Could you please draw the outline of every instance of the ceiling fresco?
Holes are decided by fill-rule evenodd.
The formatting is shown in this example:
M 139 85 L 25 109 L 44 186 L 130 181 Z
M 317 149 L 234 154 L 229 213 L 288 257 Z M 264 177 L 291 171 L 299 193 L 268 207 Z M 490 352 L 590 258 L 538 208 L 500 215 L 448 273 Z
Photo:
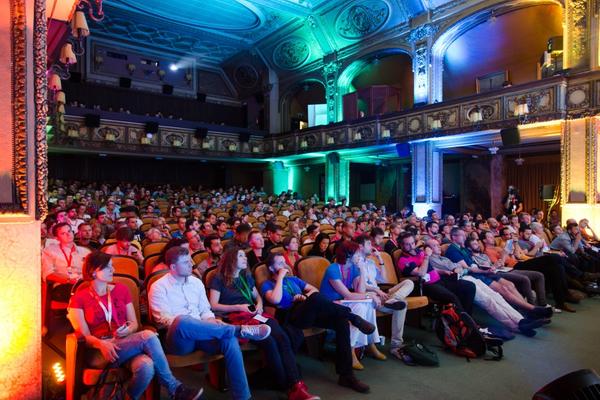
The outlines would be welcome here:
M 94 34 L 106 39 L 144 49 L 196 57 L 199 63 L 218 66 L 244 51 L 258 51 L 273 68 L 281 70 L 294 70 L 363 39 L 407 22 L 412 17 L 425 11 L 430 2 L 426 0 L 168 0 L 105 0 L 105 20 L 98 24 L 92 23 Z M 434 5 L 438 6 L 447 0 L 436 0 Z M 243 79 L 252 79 L 246 75 Z

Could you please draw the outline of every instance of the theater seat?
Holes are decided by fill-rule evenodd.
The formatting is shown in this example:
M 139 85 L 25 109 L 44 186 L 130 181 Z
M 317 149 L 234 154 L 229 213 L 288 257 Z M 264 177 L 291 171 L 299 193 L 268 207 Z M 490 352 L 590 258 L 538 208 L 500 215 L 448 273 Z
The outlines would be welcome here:
M 567 374 L 547 384 L 533 395 L 532 400 L 600 400 L 600 378 L 594 370 L 586 369 L 581 369 Z

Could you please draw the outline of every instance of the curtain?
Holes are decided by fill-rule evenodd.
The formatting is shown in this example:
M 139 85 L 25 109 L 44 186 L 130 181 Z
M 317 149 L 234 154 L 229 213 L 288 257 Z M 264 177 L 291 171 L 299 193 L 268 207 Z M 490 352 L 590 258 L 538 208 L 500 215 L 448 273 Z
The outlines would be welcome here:
M 514 158 L 507 158 L 505 162 L 506 170 L 506 178 L 507 185 L 512 185 L 516 187 L 523 201 L 524 211 L 530 212 L 532 208 L 543 209 L 544 203 L 541 197 L 541 185 L 553 185 L 558 186 L 560 183 L 560 154 L 552 154 L 554 155 L 536 156 L 524 156 L 525 161 L 523 165 L 519 166 L 514 162 Z

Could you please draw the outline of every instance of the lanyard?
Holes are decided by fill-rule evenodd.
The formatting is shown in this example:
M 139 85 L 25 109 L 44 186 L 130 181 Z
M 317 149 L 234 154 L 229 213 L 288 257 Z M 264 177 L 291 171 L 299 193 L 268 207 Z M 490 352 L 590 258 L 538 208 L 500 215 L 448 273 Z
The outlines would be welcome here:
M 71 247 L 69 255 L 67 257 L 67 253 L 63 250 L 62 246 L 59 246 L 60 249 L 67 263 L 67 267 L 71 267 L 74 249 L 75 248 Z
M 283 283 L 285 291 L 292 297 L 294 297 L 296 293 L 288 281 L 287 278 L 284 278 Z
M 236 286 L 241 293 L 243 297 L 247 300 L 249 304 L 254 305 L 254 303 L 252 295 L 252 291 L 251 291 L 247 282 L 243 275 L 239 274 L 239 281 L 241 281 L 242 285 L 239 285 L 237 281 L 235 283 Z
M 99 296 L 90 285 L 90 292 L 92 296 L 98 303 L 104 313 L 106 321 L 108 324 L 109 333 L 112 335 L 112 328 L 111 324 L 112 320 L 112 304 L 111 300 L 110 291 L 107 286 L 107 300 L 108 308 L 103 304 Z

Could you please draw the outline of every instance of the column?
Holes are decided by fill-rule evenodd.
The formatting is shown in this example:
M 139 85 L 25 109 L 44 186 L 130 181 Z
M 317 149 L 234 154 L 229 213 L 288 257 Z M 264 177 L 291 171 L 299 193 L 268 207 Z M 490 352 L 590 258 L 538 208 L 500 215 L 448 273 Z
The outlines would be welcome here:
M 600 173 L 600 118 L 594 117 L 570 120 L 566 120 L 563 124 L 563 129 L 561 137 L 561 203 L 562 213 L 561 217 L 563 224 L 570 218 L 578 220 L 585 218 L 589 220 L 592 227 L 596 232 L 600 231 L 600 185 L 599 181 Z
M 435 148 L 434 142 L 429 141 L 411 144 L 412 162 L 412 193 L 413 211 L 420 217 L 426 216 L 428 209 L 434 209 L 441 215 L 443 196 L 443 155 L 441 150 Z
M 3 398 L 38 399 L 42 397 L 41 339 L 41 308 L 40 220 L 46 215 L 46 172 L 47 164 L 46 131 L 46 27 L 45 0 L 14 0 L 0 2 L 0 52 L 7 57 L 5 65 L 0 71 L 0 141 L 0 330 L 0 386 Z
M 327 119 L 328 123 L 337 122 L 342 119 L 343 114 L 341 110 L 342 105 L 338 90 L 338 83 L 339 71 L 341 64 L 337 59 L 337 55 L 334 53 L 329 57 L 325 57 L 323 63 L 323 74 L 325 86 L 325 93 L 327 108 Z
M 502 201 L 507 186 L 504 160 L 504 156 L 500 154 L 491 155 L 490 164 L 490 204 L 491 216 L 495 216 L 503 212 L 504 207 Z
M 349 196 L 350 174 L 350 165 L 349 161 L 341 158 L 338 152 L 333 152 L 326 155 L 325 172 L 325 202 L 332 198 L 337 202 L 341 202 L 342 199 L 346 199 L 346 205 L 350 202 Z
M 591 1 L 585 0 L 565 0 L 564 23 L 563 43 L 564 53 L 564 68 L 569 68 L 575 70 L 582 70 L 591 66 L 592 68 L 598 64 L 597 59 L 590 63 L 591 55 L 598 56 L 597 45 L 598 47 L 598 36 L 596 32 L 592 35 L 592 28 L 598 28 L 597 21 L 597 17 L 593 17 Z M 597 46 L 592 52 L 592 45 Z M 592 37 L 596 39 L 591 42 Z M 595 7 L 599 7 L 596 3 Z
M 413 29 L 408 36 L 407 40 L 412 46 L 413 71 L 414 77 L 414 104 L 423 103 L 429 103 L 433 102 L 432 83 L 432 69 L 431 60 L 432 38 L 438 29 L 436 25 L 426 24 Z
M 279 107 L 279 80 L 277 75 L 275 71 L 269 68 L 269 83 L 267 89 L 267 102 L 269 121 L 269 133 L 281 133 L 281 113 Z
M 274 161 L 263 173 L 263 182 L 266 192 L 271 193 L 278 195 L 282 192 L 286 191 L 291 188 L 290 175 L 290 168 L 286 168 L 285 164 L 281 161 Z

